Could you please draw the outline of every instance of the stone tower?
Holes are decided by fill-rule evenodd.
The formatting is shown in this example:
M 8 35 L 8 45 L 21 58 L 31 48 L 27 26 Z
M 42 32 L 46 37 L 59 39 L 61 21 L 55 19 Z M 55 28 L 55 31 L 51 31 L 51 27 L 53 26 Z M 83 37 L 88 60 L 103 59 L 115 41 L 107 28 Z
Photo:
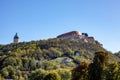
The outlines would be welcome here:
M 20 42 L 19 41 L 19 38 L 17 32 L 14 37 L 14 38 L 13 42 L 16 43 Z

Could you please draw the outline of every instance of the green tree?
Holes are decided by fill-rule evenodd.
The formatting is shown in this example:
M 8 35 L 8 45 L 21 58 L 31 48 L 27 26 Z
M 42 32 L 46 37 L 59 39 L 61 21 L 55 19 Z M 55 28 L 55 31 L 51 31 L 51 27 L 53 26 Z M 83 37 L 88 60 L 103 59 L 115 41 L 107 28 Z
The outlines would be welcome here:
M 22 58 L 22 62 L 23 68 L 21 69 L 25 70 L 28 70 L 29 64 L 29 60 L 26 56 L 25 58 Z
M 119 65 L 116 63 L 112 63 L 110 64 L 109 64 L 107 69 L 106 72 L 107 70 L 106 76 L 106 80 L 120 80 Z
M 15 68 L 13 68 L 13 67 L 9 65 L 10 66 L 4 67 L 1 71 L 1 75 L 6 78 L 7 76 L 7 78 L 11 78 L 15 79 L 16 77 L 15 78 L 16 72 Z
M 36 68 L 36 63 L 35 58 L 30 58 L 29 65 L 29 69 L 31 70 L 35 70 Z
M 1 71 L 1 75 L 4 77 L 8 77 L 9 75 L 9 73 L 7 69 L 5 68 L 4 67 Z
M 64 53 L 69 56 L 73 56 L 74 54 L 74 53 L 71 48 L 68 47 L 64 49 Z
M 24 80 L 28 80 L 28 75 L 26 73 L 24 76 L 23 74 Z
M 61 80 L 61 78 L 58 74 L 58 73 L 51 71 L 53 72 L 48 73 L 45 77 L 44 80 Z
M 4 66 L 8 66 L 9 65 L 13 66 L 17 66 L 16 58 L 12 57 L 9 57 L 5 59 L 3 63 Z
M 18 67 L 22 67 L 22 61 L 20 57 L 16 57 L 15 60 L 16 58 L 16 62 Z
M 105 77 L 104 72 L 105 69 L 108 63 L 108 57 L 109 57 L 107 52 L 99 51 L 100 52 L 96 52 L 95 55 L 93 62 L 93 64 L 92 62 L 89 66 L 89 80 L 104 80 Z
M 50 70 L 58 68 L 57 67 L 57 65 L 58 63 L 50 61 L 46 61 L 39 64 L 42 66 L 40 67 L 46 70 Z
M 10 65 L 15 67 L 16 66 L 20 66 L 21 67 L 22 66 L 22 62 L 20 58 L 19 57 L 15 57 L 11 56 L 7 58 L 6 58 L 3 63 L 3 66 L 7 66 Z
M 51 48 L 48 50 L 52 53 L 51 54 L 50 53 L 51 57 L 55 58 L 61 56 L 62 53 L 56 49 L 55 48 Z
M 56 72 L 60 75 L 61 79 L 62 80 L 71 80 L 71 71 L 67 69 L 57 69 Z
M 46 75 L 46 71 L 45 71 L 42 69 L 38 69 L 36 70 L 31 72 L 30 77 L 29 75 L 29 80 L 43 80 Z
M 18 80 L 25 80 L 21 75 Z
M 38 47 L 39 48 L 36 48 L 34 52 L 35 58 L 36 59 L 42 60 L 40 59 L 43 57 L 42 54 L 42 50 Z

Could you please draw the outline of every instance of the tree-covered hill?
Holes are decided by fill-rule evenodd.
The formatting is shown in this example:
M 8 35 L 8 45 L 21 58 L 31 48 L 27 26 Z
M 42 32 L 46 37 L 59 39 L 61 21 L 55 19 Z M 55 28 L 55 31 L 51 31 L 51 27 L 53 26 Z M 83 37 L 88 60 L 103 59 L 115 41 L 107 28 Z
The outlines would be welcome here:
M 78 41 L 70 39 L 66 39 L 52 38 L 54 39 L 43 40 L 26 42 L 14 43 L 9 44 L 5 45 L 0 45 L 0 74 L 5 78 L 11 79 L 10 78 L 16 79 L 18 76 L 20 79 L 20 76 L 24 77 L 25 80 L 26 76 L 28 77 L 29 74 L 32 74 L 32 70 L 33 71 L 37 69 L 49 70 L 62 69 L 66 69 L 69 73 L 71 69 L 75 67 L 79 64 L 83 62 L 87 62 L 89 63 L 93 62 L 94 54 L 95 52 L 100 51 L 107 51 L 98 43 L 91 43 L 82 41 Z M 120 59 L 111 53 L 109 53 L 109 61 L 113 61 L 116 62 L 120 61 Z
M 39 60 L 44 59 L 48 60 L 64 56 L 66 55 L 67 56 L 74 57 L 72 58 L 76 57 L 75 54 L 75 52 L 77 52 L 83 57 L 87 60 L 92 60 L 94 56 L 93 52 L 94 54 L 97 51 L 104 51 L 106 50 L 102 47 L 101 47 L 99 43 L 87 43 L 83 41 L 79 41 L 62 39 L 55 38 L 53 39 L 44 40 L 34 41 L 28 42 L 24 42 L 16 43 L 18 44 L 13 43 L 6 45 L 1 45 L 0 48 L 0 54 L 3 55 L 19 55 L 21 57 L 34 57 L 34 58 Z M 110 54 L 111 60 L 114 61 L 112 60 L 117 60 L 118 62 L 118 60 L 115 55 Z
M 93 57 L 93 53 L 99 50 L 104 50 L 99 44 L 91 43 L 86 43 L 82 41 L 78 41 L 61 39 L 54 38 L 56 39 L 41 40 L 37 41 L 25 42 L 23 42 L 15 44 L 13 43 L 6 45 L 0 46 L 0 54 L 6 54 L 4 55 L 13 54 L 17 53 L 16 54 L 16 55 L 25 56 L 29 56 L 37 58 L 35 59 L 40 58 L 48 59 L 55 58 L 56 58 L 61 56 L 65 54 L 68 54 L 70 56 L 74 56 L 74 54 L 77 50 L 80 54 L 80 55 L 84 56 L 84 57 L 92 59 Z M 55 54 L 56 53 L 58 54 Z M 40 56 L 41 55 L 43 56 Z

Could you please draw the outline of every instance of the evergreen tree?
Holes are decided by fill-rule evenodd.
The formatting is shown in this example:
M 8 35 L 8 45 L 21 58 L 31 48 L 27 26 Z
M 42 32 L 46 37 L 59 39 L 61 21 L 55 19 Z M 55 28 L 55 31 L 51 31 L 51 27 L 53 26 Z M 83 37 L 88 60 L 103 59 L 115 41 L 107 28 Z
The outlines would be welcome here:
M 93 64 L 92 62 L 89 66 L 89 80 L 104 80 L 104 76 L 106 75 L 103 75 L 105 67 L 107 66 L 108 62 L 108 53 L 107 52 L 99 51 L 100 52 L 96 52 L 95 55 L 93 62 Z

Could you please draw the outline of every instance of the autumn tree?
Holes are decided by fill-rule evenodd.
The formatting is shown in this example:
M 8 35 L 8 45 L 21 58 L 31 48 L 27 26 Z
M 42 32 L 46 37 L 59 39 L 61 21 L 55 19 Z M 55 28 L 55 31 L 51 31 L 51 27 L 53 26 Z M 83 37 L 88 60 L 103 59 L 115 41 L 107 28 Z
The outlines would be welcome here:
M 4 80 L 4 79 L 1 75 L 0 73 L 0 80 Z
M 72 80 L 88 80 L 88 63 L 84 62 L 81 63 L 81 64 L 72 70 Z

